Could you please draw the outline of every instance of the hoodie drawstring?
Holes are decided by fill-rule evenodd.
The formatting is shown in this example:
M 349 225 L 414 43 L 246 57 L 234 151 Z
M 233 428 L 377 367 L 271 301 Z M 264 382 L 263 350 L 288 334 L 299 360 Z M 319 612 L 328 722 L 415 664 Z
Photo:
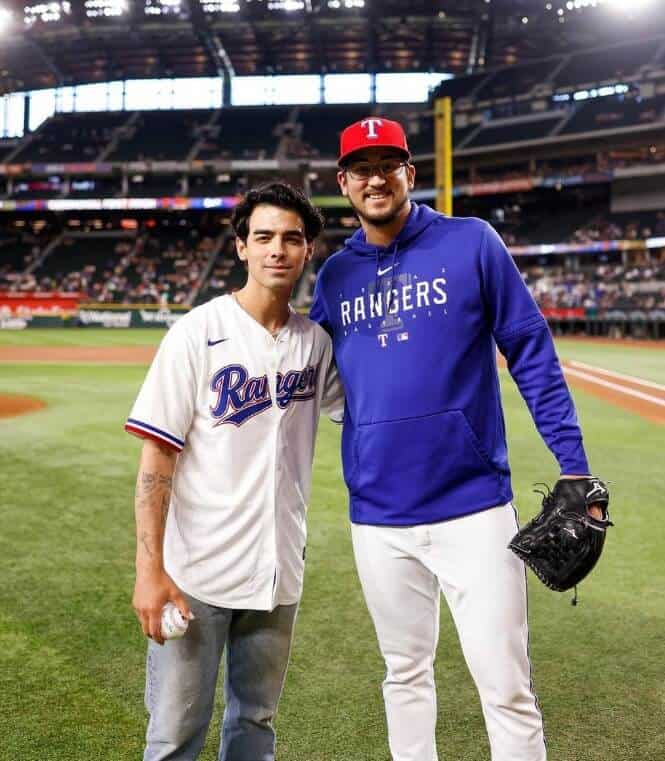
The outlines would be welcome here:
M 384 301 L 384 316 L 388 315 L 395 277 L 395 270 L 398 264 L 397 254 L 398 250 L 398 246 L 397 241 L 394 241 L 390 267 L 389 266 L 390 274 L 389 284 Z M 380 265 L 382 258 L 379 254 L 378 248 L 375 248 L 375 291 L 377 299 L 382 290 L 381 285 L 382 275 L 379 274 Z

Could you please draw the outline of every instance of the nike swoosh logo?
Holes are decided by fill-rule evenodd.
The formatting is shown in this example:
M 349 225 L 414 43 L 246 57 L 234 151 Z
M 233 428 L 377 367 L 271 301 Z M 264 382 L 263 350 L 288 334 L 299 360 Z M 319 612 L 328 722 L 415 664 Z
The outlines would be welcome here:
M 218 340 L 212 341 L 208 339 L 207 343 L 209 347 L 211 347 L 221 343 L 230 339 L 226 338 L 223 338 Z
M 381 276 L 392 270 L 394 265 L 391 265 L 383 269 L 377 269 L 377 276 Z

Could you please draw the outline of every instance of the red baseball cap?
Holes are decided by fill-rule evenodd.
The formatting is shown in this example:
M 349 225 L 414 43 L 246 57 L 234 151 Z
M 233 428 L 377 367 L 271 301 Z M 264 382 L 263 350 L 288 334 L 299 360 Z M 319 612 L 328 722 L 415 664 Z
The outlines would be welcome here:
M 338 161 L 338 165 L 342 165 L 348 158 L 352 154 L 363 149 L 375 147 L 385 147 L 394 148 L 402 152 L 409 160 L 411 157 L 404 130 L 398 122 L 380 117 L 367 117 L 354 123 L 343 130 L 340 137 L 340 149 Z

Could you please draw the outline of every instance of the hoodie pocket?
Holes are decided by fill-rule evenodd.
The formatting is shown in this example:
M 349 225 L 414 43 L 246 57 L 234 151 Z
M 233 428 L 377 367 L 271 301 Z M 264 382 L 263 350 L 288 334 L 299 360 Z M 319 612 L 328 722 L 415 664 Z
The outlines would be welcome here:
M 498 474 L 485 450 L 461 410 L 450 410 L 421 417 L 359 425 L 354 448 L 357 455 L 357 465 L 353 473 L 352 493 L 378 504 L 401 502 L 403 508 L 424 508 L 443 497 L 447 497 L 472 500 L 480 485 L 497 484 Z

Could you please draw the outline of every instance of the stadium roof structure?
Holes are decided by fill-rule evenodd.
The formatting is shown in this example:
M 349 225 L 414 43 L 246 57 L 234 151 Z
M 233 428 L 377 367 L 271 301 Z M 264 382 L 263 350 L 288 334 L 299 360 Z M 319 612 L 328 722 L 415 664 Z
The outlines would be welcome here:
M 0 95 L 4 93 L 86 83 L 138 78 L 330 73 L 432 71 L 460 75 L 614 42 L 665 31 L 665 15 L 658 11 L 659 0 L 502 0 L 27 0 L 0 0 Z

